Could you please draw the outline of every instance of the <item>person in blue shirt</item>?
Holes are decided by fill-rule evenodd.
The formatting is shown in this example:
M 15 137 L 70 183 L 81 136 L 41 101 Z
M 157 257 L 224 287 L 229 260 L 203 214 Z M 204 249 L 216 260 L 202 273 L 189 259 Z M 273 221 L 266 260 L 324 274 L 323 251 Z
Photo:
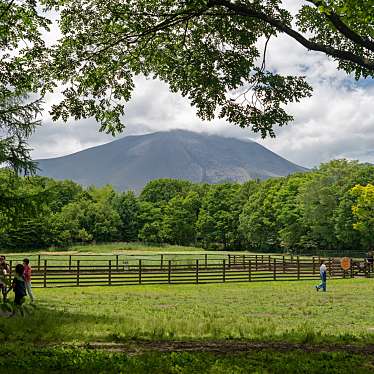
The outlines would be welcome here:
M 321 261 L 320 272 L 321 284 L 315 286 L 316 290 L 318 291 L 322 288 L 323 291 L 326 292 L 326 287 L 327 273 L 327 269 L 325 263 L 324 265 L 324 260 Z

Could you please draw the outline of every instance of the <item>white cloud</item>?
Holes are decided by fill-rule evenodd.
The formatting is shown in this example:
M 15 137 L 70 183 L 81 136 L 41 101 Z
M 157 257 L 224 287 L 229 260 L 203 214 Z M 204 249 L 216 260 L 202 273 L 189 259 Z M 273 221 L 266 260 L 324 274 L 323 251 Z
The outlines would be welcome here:
M 296 121 L 288 127 L 280 130 L 276 139 L 266 139 L 261 143 L 292 161 L 308 166 L 313 166 L 334 158 L 346 158 L 374 162 L 372 153 L 374 142 L 374 113 L 371 108 L 374 101 L 374 87 L 352 89 L 333 87 L 325 85 L 317 85 L 313 98 L 304 100 L 300 105 L 293 105 Z

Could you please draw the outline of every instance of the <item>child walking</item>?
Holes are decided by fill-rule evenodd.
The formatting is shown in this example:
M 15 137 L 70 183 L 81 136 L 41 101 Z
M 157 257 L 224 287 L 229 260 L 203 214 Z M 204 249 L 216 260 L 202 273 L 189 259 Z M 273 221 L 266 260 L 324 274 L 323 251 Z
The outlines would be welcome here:
M 22 304 L 26 295 L 26 290 L 24 278 L 23 279 L 24 268 L 22 264 L 17 264 L 15 270 L 16 275 L 13 279 L 12 286 L 12 288 L 15 294 L 14 305 L 15 303 L 15 308 L 12 315 L 15 315 L 16 311 Z
M 317 286 L 315 286 L 317 291 L 322 288 L 325 293 L 326 291 L 326 286 L 327 274 L 327 270 L 326 266 L 324 262 L 324 260 L 322 260 L 321 263 L 320 270 L 321 284 Z
M 27 258 L 26 257 L 23 261 L 23 268 L 24 266 L 23 276 L 25 283 L 26 291 L 30 298 L 32 303 L 34 302 L 34 296 L 32 291 L 31 280 L 31 267 L 29 264 L 29 259 Z

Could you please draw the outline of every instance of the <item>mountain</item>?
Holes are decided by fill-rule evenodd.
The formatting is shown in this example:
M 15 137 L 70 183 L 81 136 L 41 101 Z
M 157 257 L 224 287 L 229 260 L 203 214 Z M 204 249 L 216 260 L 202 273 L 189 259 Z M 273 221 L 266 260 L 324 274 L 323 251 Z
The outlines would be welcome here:
M 243 182 L 250 179 L 265 179 L 271 177 L 284 176 L 294 172 L 308 170 L 292 163 L 254 142 L 180 130 L 172 131 L 125 137 L 106 144 L 87 149 L 70 155 L 50 159 L 38 160 L 39 174 L 57 179 L 70 179 L 83 185 L 92 185 L 101 186 L 107 184 L 111 184 L 119 190 L 130 190 L 140 191 L 148 181 L 160 178 L 167 178 L 184 179 L 196 182 L 216 183 L 226 181 L 234 181 Z

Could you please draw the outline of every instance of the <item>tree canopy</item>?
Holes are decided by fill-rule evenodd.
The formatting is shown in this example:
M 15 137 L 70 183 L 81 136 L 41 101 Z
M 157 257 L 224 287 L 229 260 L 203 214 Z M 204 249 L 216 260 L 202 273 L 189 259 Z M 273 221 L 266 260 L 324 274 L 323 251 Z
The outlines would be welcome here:
M 373 248 L 374 210 L 374 166 L 345 160 L 328 162 L 317 169 L 304 173 L 297 173 L 286 177 L 269 179 L 265 181 L 251 181 L 244 184 L 224 183 L 215 185 L 199 184 L 169 179 L 151 181 L 138 196 L 131 192 L 117 192 L 109 186 L 84 188 L 70 181 L 60 181 L 39 177 L 18 177 L 10 178 L 7 170 L 0 171 L 0 247 L 13 249 L 42 248 L 50 246 L 66 246 L 83 242 L 138 241 L 161 244 L 195 245 L 213 249 L 242 249 L 263 251 L 319 254 L 326 249 L 340 255 L 343 251 L 365 251 Z
M 134 89 L 134 77 L 138 75 L 160 79 L 168 84 L 172 92 L 178 92 L 189 99 L 201 119 L 210 120 L 218 117 L 266 136 L 275 136 L 274 128 L 290 123 L 294 117 L 286 109 L 287 103 L 296 102 L 311 95 L 312 89 L 305 76 L 283 75 L 266 67 L 266 53 L 269 41 L 277 43 L 278 35 L 285 35 L 306 49 L 324 54 L 337 62 L 337 68 L 358 79 L 374 76 L 374 11 L 371 0 L 307 0 L 301 3 L 295 13 L 288 4 L 280 0 L 105 0 L 0 0 L 0 46 L 1 50 L 0 73 L 0 163 L 6 163 L 17 169 L 32 169 L 25 141 L 39 123 L 37 116 L 41 110 L 41 101 L 45 93 L 63 87 L 64 100 L 54 103 L 51 111 L 53 119 L 83 118 L 94 117 L 101 125 L 100 130 L 114 134 L 124 129 L 123 116 Z M 61 38 L 52 46 L 46 47 L 43 34 L 51 23 L 47 18 L 49 11 L 57 12 Z
M 284 34 L 308 50 L 321 52 L 335 60 L 339 68 L 357 78 L 374 77 L 374 12 L 371 0 L 309 0 L 300 5 L 297 14 L 293 14 L 287 5 L 282 0 L 130 0 L 126 1 L 108 0 L 43 0 L 50 8 L 57 9 L 61 13 L 60 27 L 63 37 L 53 51 L 52 79 L 60 80 L 68 86 L 64 93 L 65 99 L 53 107 L 54 118 L 66 118 L 70 115 L 80 118 L 94 116 L 102 125 L 102 131 L 115 132 L 122 129 L 121 117 L 125 110 L 124 103 L 130 99 L 134 86 L 134 76 L 140 74 L 162 80 L 168 84 L 172 92 L 178 92 L 187 97 L 196 108 L 198 116 L 207 121 L 219 117 L 242 127 L 248 127 L 264 136 L 275 136 L 274 127 L 288 124 L 293 118 L 285 109 L 286 104 L 298 101 L 310 95 L 312 89 L 303 76 L 285 76 L 266 68 L 266 51 L 269 40 Z
M 40 122 L 38 116 L 42 110 L 42 100 L 41 93 L 48 87 L 47 80 L 43 76 L 41 67 L 47 58 L 45 43 L 42 36 L 43 31 L 48 29 L 50 21 L 39 14 L 37 2 L 33 0 L 0 0 L 0 165 L 4 164 L 12 167 L 17 171 L 33 171 L 35 167 L 34 163 L 30 160 L 29 151 L 26 141 Z

